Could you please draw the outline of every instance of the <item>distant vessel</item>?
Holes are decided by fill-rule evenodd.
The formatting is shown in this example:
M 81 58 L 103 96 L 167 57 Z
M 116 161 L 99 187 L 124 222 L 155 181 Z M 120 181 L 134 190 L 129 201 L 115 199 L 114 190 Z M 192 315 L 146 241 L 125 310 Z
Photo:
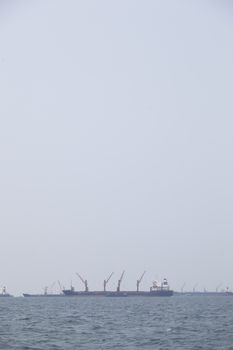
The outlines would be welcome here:
M 6 287 L 3 287 L 1 293 L 0 294 L 0 298 L 3 297 L 12 297 L 12 295 L 11 295 L 7 292 Z
M 204 288 L 204 290 L 202 291 L 195 290 L 195 286 L 192 291 L 188 291 L 184 292 L 181 288 L 181 292 L 175 292 L 176 295 L 193 296 L 229 296 L 233 296 L 233 292 L 231 291 L 229 287 L 227 287 L 219 291 L 219 287 L 222 285 L 220 284 L 216 289 L 215 291 L 209 291 Z
M 152 286 L 149 291 L 139 291 L 139 287 L 136 291 L 121 291 L 120 289 L 121 283 L 124 275 L 124 271 L 118 281 L 117 290 L 115 291 L 106 291 L 106 287 L 104 291 L 89 291 L 86 280 L 83 280 L 85 285 L 85 290 L 83 291 L 75 291 L 74 287 L 72 285 L 70 289 L 64 289 L 63 292 L 65 296 L 89 297 L 91 296 L 100 297 L 140 297 L 138 296 L 147 297 L 168 297 L 172 296 L 174 292 L 170 288 L 167 280 L 165 277 L 162 283 L 155 281 L 153 282 Z M 138 283 L 137 282 L 137 287 L 138 287 Z
M 48 287 L 45 287 L 44 289 L 44 293 L 38 294 L 33 294 L 23 293 L 23 296 L 26 297 L 60 297 L 65 295 L 61 292 L 60 294 L 58 293 L 48 293 Z
M 193 296 L 202 296 L 206 297 L 211 296 L 233 296 L 233 292 L 229 291 L 194 291 L 196 292 L 191 291 L 189 292 L 177 292 L 173 293 L 176 295 Z
M 54 294 L 56 293 L 51 294 L 47 293 L 49 294 L 42 294 L 44 293 L 40 294 L 33 294 L 23 293 L 23 296 L 26 297 L 62 297 L 65 295 L 61 294 Z

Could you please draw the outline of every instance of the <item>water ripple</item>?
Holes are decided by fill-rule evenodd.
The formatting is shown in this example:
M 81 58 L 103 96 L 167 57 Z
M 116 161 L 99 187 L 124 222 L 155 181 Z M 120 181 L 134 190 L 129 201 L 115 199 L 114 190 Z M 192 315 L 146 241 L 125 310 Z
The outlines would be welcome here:
M 182 349 L 189 350 L 233 350 L 233 298 L 219 297 L 175 297 L 169 298 L 99 298 L 43 298 L 26 299 L 20 298 L 0 300 L 0 349 L 29 350 L 103 350 L 123 349 L 130 350 L 138 349 L 145 350 L 178 350 Z

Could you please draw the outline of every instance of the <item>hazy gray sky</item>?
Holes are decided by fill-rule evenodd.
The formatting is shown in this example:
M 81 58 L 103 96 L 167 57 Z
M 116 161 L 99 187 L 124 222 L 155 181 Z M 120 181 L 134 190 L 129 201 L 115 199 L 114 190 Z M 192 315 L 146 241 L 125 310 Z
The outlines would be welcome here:
M 126 272 L 123 288 L 135 288 L 136 280 L 144 269 L 148 271 L 142 287 L 147 289 L 154 278 L 167 277 L 172 287 L 178 289 L 185 282 L 188 290 L 198 281 L 200 288 L 215 288 L 220 282 L 233 288 L 233 215 L 233 165 L 232 161 L 233 141 L 233 8 L 229 1 L 134 0 L 100 1 L 54 0 L 15 1 L 2 1 L 0 5 L 0 220 L 1 243 L 0 248 L 0 284 L 5 284 L 12 293 L 36 291 L 58 279 L 68 287 L 71 279 L 77 289 L 82 287 L 75 274 L 75 270 L 89 280 L 90 288 L 102 288 L 103 279 L 114 270 L 115 274 L 108 287 L 115 288 L 117 279 L 124 268 Z

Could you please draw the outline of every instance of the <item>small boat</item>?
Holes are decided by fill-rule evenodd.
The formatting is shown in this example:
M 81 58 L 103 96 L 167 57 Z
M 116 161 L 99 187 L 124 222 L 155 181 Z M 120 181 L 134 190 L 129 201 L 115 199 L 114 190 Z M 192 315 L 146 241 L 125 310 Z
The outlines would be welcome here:
M 7 292 L 6 287 L 3 287 L 1 293 L 0 294 L 0 298 L 3 297 L 12 297 L 12 295 L 11 295 Z

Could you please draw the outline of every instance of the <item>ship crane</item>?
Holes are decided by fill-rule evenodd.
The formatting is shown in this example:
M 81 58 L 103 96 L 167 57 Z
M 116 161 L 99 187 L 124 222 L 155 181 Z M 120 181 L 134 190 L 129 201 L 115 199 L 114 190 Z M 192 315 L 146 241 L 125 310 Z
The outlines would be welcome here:
M 120 292 L 120 289 L 121 285 L 125 272 L 126 271 L 123 271 L 119 280 L 118 279 L 117 292 Z
M 52 295 L 53 293 L 53 289 L 55 285 L 56 281 L 52 283 L 50 287 L 50 291 Z
M 77 272 L 76 274 L 80 279 L 83 283 L 85 287 L 85 292 L 88 292 L 89 291 L 88 284 L 87 280 L 85 280 L 81 277 L 83 276 L 80 276 Z
M 57 282 L 59 286 L 60 292 L 60 294 L 63 294 L 63 289 L 64 291 L 65 287 L 62 287 L 61 282 L 58 280 Z
M 219 289 L 222 285 L 222 283 L 220 283 L 216 288 L 216 293 L 218 293 Z
M 142 280 L 146 272 L 145 270 L 139 279 L 138 279 L 136 284 L 137 288 L 137 292 L 139 292 L 139 287 Z
M 106 287 L 109 281 L 113 275 L 115 273 L 112 272 L 108 278 L 104 280 L 104 292 L 106 292 Z
M 187 283 L 184 283 L 181 288 L 181 293 L 185 292 L 184 291 L 184 288 L 186 284 Z
M 196 291 L 196 289 L 198 285 L 198 283 L 196 283 L 193 288 L 193 293 L 197 292 Z

